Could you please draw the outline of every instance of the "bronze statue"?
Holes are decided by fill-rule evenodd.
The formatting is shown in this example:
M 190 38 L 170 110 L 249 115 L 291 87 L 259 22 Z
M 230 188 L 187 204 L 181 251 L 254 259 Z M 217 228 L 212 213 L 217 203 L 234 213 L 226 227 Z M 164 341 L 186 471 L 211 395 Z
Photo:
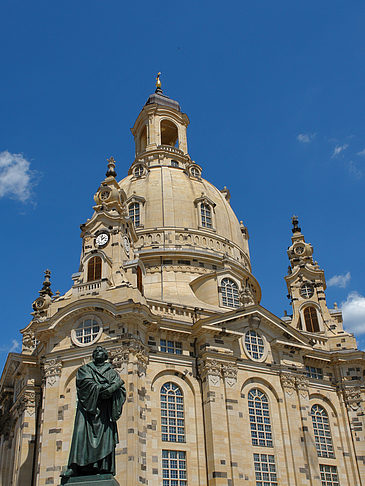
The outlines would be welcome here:
M 118 442 L 117 421 L 121 415 L 126 396 L 126 392 L 123 381 L 108 361 L 108 353 L 103 347 L 97 346 L 93 352 L 93 361 L 80 367 L 77 372 L 76 384 L 78 401 L 67 471 L 62 475 L 64 479 L 74 476 L 78 476 L 102 474 L 110 474 L 115 475 L 115 447 Z

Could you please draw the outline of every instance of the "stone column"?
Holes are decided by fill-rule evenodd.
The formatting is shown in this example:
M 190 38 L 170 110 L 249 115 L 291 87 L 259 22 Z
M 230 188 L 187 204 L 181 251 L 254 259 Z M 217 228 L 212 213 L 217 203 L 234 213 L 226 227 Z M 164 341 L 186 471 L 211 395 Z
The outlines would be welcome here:
M 120 440 L 116 450 L 116 462 L 117 474 L 116 478 L 119 482 L 121 486 L 127 486 L 132 483 L 136 485 L 141 484 L 147 484 L 146 475 L 147 458 L 146 443 L 146 435 L 147 431 L 145 419 L 145 412 L 146 412 L 144 379 L 148 362 L 148 353 L 142 342 L 135 338 L 131 338 L 123 343 L 120 347 L 111 352 L 112 363 L 120 374 L 125 383 L 127 395 L 125 404 L 123 410 L 122 417 L 119 422 Z M 123 460 L 117 460 L 123 454 Z
M 37 485 L 50 484 L 58 484 L 62 466 L 57 464 L 56 453 L 58 449 L 57 445 L 62 435 L 62 424 L 59 420 L 58 413 L 58 407 L 60 391 L 59 388 L 59 383 L 62 370 L 62 362 L 54 358 L 44 360 L 43 367 L 43 397 L 41 421 L 39 447 L 39 473 Z
M 284 447 L 286 452 L 288 452 L 287 462 L 288 466 L 288 475 L 290 479 L 290 484 L 298 486 L 307 486 L 310 484 L 308 466 L 306 459 L 305 446 L 302 439 L 302 428 L 300 412 L 299 410 L 300 406 L 296 389 L 296 384 L 295 375 L 287 372 L 281 372 L 280 378 L 283 390 L 287 424 L 287 432 L 288 436 L 284 439 Z
M 199 371 L 202 381 L 203 396 L 202 396 L 204 412 L 205 424 L 208 478 L 208 482 L 209 486 L 227 486 L 227 484 L 232 484 L 231 459 L 225 399 L 225 386 L 222 377 L 222 362 L 212 359 L 206 358 L 201 361 L 199 365 Z

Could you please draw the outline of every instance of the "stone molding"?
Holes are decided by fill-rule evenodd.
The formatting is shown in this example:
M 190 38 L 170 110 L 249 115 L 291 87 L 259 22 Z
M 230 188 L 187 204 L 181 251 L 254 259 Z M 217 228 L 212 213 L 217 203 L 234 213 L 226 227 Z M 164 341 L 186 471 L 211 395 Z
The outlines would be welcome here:
M 287 396 L 293 396 L 295 390 L 297 390 L 300 396 L 304 399 L 309 399 L 309 381 L 306 375 L 300 374 L 294 374 L 287 372 L 281 372 L 280 375 L 281 384 L 284 391 Z
M 361 405 L 362 401 L 361 390 L 360 386 L 356 386 L 352 387 L 343 387 L 343 389 L 344 399 L 347 406 L 348 407 L 354 410 L 357 410 Z
M 237 378 L 238 370 L 236 363 L 230 363 L 226 364 L 222 364 L 222 374 L 224 378 L 225 382 L 229 387 L 233 387 L 237 382 Z
M 228 363 L 216 360 L 217 359 L 204 359 L 199 364 L 199 372 L 202 379 L 207 381 L 211 385 L 215 386 L 219 386 L 223 377 L 225 383 L 230 387 L 232 387 L 236 384 L 237 380 L 237 372 L 238 372 L 236 363 Z
M 135 338 L 132 338 L 125 342 L 124 342 L 118 347 L 114 349 L 110 350 L 110 360 L 112 364 L 119 372 L 126 371 L 125 368 L 128 363 L 136 363 L 138 371 L 138 376 L 144 376 L 149 362 L 148 352 L 146 348 L 141 341 Z
M 48 361 L 44 362 L 43 366 L 44 372 L 44 378 L 47 386 L 53 386 L 59 378 L 61 374 L 62 370 L 62 362 L 57 360 L 58 359 L 51 359 Z

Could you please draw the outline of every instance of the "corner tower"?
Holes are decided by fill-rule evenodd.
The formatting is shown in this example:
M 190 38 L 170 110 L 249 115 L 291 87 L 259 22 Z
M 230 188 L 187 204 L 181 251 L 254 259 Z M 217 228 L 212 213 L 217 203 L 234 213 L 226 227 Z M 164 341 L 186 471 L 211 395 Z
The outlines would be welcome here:
M 288 294 L 293 310 L 291 325 L 299 330 L 309 334 L 313 340 L 332 349 L 356 347 L 355 338 L 343 330 L 342 317 L 341 311 L 336 308 L 332 309 L 328 308 L 325 295 L 326 283 L 324 271 L 319 266 L 318 262 L 313 260 L 313 248 L 311 244 L 306 242 L 301 230 L 297 216 L 292 216 L 292 244 L 287 251 L 290 264 L 288 268 L 288 274 L 285 278 L 288 290 Z

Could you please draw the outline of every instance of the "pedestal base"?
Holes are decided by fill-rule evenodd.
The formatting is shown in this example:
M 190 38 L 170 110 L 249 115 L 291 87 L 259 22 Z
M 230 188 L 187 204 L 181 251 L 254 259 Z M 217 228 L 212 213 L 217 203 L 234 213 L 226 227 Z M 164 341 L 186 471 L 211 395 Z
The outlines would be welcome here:
M 96 475 L 77 476 L 66 478 L 62 478 L 61 485 L 74 486 L 119 486 L 119 483 L 117 482 L 112 474 L 100 474 Z

